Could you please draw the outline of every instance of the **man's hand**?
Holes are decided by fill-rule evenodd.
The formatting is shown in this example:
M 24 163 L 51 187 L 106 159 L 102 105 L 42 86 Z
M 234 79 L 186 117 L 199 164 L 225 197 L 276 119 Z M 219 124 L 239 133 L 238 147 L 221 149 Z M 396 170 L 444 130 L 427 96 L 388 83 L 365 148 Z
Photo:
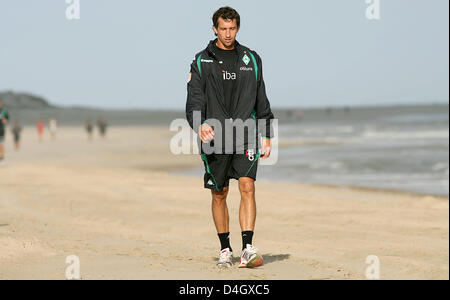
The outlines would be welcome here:
M 268 138 L 263 137 L 262 140 L 262 153 L 261 158 L 264 159 L 268 158 L 270 156 L 271 150 L 271 140 Z
M 214 131 L 212 127 L 207 124 L 204 124 L 199 127 L 199 136 L 203 143 L 207 143 L 214 139 Z
M 2 119 L 2 122 L 5 126 L 7 124 L 7 120 L 6 119 Z

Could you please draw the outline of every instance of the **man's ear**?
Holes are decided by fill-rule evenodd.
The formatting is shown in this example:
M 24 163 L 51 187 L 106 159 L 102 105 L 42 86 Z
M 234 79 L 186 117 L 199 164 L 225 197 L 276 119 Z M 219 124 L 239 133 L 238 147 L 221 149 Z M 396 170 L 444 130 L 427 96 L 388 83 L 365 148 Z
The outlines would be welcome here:
M 217 36 L 217 30 L 213 24 L 212 28 L 216 36 Z

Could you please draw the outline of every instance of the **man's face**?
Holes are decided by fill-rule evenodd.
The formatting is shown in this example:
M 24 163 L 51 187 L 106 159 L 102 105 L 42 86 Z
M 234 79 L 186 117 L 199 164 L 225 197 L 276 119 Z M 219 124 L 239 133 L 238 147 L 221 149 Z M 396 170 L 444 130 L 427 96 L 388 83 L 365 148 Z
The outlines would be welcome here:
M 220 17 L 218 20 L 218 27 L 213 26 L 213 30 L 217 35 L 219 42 L 226 48 L 233 48 L 235 42 L 236 36 L 239 30 L 239 28 L 237 25 L 237 21 L 235 20 L 230 20 L 228 19 L 226 20 Z

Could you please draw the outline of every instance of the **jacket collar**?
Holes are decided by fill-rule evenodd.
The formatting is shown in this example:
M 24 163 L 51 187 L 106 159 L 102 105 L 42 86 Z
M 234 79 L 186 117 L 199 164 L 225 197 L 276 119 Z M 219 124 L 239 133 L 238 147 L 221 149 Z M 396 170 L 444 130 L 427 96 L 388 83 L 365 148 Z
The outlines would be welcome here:
M 214 46 L 217 42 L 218 39 L 217 38 L 215 39 L 210 41 L 207 47 L 207 51 L 215 57 L 216 57 L 216 52 L 215 54 Z M 235 48 L 239 55 L 243 50 L 242 49 L 242 47 L 238 41 L 236 39 L 235 44 Z

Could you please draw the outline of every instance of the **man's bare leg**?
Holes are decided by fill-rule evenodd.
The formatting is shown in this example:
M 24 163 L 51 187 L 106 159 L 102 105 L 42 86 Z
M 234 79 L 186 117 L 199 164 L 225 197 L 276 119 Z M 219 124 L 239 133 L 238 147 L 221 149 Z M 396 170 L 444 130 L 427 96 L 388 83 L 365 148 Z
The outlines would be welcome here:
M 4 148 L 2 144 L 0 142 L 0 159 L 4 158 Z
M 229 232 L 229 217 L 228 210 L 226 202 L 229 187 L 224 187 L 222 192 L 218 192 L 211 189 L 212 199 L 212 212 L 215 225 L 218 233 L 224 233 Z
M 224 187 L 221 193 L 213 190 L 211 191 L 212 195 L 212 210 L 214 222 L 217 230 L 221 246 L 221 250 L 217 264 L 218 267 L 225 267 L 229 268 L 233 265 L 232 258 L 232 249 L 230 245 L 229 234 L 229 216 L 226 201 L 228 193 L 228 187 Z
M 256 213 L 255 188 L 253 179 L 249 177 L 241 177 L 239 180 L 239 189 L 241 194 L 240 215 L 240 221 L 242 233 L 242 249 L 239 267 L 242 268 L 249 267 L 251 268 L 263 265 L 263 257 L 258 253 L 258 249 L 252 246 L 253 231 L 255 227 Z
M 256 209 L 255 192 L 254 179 L 247 177 L 242 177 L 238 179 L 239 189 L 241 195 L 240 212 L 239 211 L 240 217 L 240 223 L 242 231 L 254 231 L 256 216 Z

